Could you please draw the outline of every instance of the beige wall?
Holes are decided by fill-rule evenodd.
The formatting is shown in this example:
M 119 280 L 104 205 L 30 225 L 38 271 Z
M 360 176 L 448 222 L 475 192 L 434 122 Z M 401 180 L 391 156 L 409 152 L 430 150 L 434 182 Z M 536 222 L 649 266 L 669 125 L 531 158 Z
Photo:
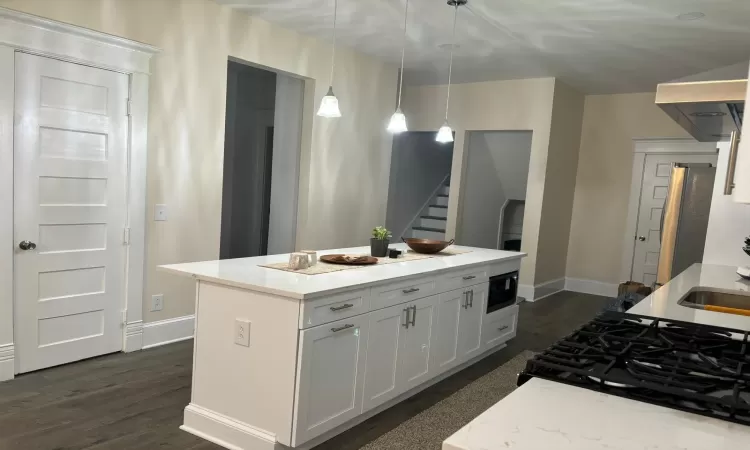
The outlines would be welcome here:
M 534 280 L 536 285 L 565 277 L 569 238 L 576 180 L 584 106 L 584 95 L 556 79 L 554 94 L 551 125 L 542 211 L 537 254 L 536 274 Z
M 303 144 L 298 247 L 321 249 L 367 243 L 370 228 L 385 221 L 391 140 L 384 126 L 395 104 L 397 68 L 344 48 L 337 52 L 336 90 L 344 116 L 336 121 L 314 117 L 316 105 L 328 87 L 331 44 L 289 31 L 206 0 L 0 0 L 2 6 L 161 47 L 162 52 L 152 60 L 149 113 L 148 204 L 145 305 L 153 294 L 164 293 L 164 310 L 154 314 L 143 308 L 146 323 L 194 313 L 194 282 L 156 271 L 156 265 L 218 258 L 221 208 L 226 73 L 229 56 L 315 80 L 313 96 L 307 91 Z M 168 222 L 152 222 L 154 203 L 168 205 Z
M 635 94 L 597 95 L 586 96 L 569 244 L 566 276 L 609 283 L 619 283 L 622 248 L 630 191 L 633 157 L 633 138 L 685 138 L 690 136 L 655 105 L 653 93 L 637 93 Z
M 465 157 L 466 131 L 513 130 L 529 130 L 533 131 L 524 223 L 522 250 L 530 255 L 522 261 L 521 284 L 533 285 L 534 281 L 538 239 L 550 136 L 550 129 L 555 82 L 553 78 L 530 79 L 460 84 L 452 86 L 449 122 L 456 133 L 451 180 L 451 195 L 449 200 L 448 221 L 446 233 L 449 238 L 456 237 L 456 228 L 461 226 L 457 222 L 463 164 Z M 403 107 L 411 131 L 436 131 L 444 122 L 446 85 L 434 86 L 408 87 L 404 89 Z

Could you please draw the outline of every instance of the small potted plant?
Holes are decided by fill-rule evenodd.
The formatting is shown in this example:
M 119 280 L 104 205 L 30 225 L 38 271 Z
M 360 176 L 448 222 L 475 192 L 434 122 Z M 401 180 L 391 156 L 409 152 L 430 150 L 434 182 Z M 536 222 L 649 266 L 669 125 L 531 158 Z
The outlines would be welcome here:
M 371 239 L 371 255 L 374 257 L 385 257 L 387 254 L 391 236 L 392 236 L 391 232 L 384 227 L 379 226 L 373 229 L 373 236 Z

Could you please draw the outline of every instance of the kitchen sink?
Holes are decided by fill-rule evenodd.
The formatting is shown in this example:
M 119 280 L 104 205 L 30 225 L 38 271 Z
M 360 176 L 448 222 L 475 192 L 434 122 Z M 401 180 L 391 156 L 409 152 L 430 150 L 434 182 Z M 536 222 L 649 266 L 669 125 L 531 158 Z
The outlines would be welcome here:
M 677 303 L 682 306 L 713 311 L 750 316 L 750 295 L 730 293 L 699 289 L 695 289 Z

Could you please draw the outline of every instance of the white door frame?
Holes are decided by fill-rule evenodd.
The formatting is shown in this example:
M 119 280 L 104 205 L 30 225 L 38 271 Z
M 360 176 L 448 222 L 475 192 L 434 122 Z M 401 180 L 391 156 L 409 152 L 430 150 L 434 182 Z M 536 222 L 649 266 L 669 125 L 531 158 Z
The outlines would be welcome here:
M 139 350 L 142 346 L 143 320 L 143 285 L 145 258 L 146 193 L 148 89 L 151 57 L 160 50 L 145 44 L 3 8 L 0 8 L 0 381 L 12 378 L 17 371 L 14 354 L 14 307 L 13 268 L 15 248 L 13 210 L 13 151 L 15 52 L 20 51 L 65 61 L 113 71 L 129 75 L 130 103 L 130 117 L 128 175 L 128 206 L 126 226 L 129 230 L 129 245 L 127 249 L 123 314 L 123 351 Z
M 620 280 L 630 280 L 633 263 L 635 243 L 637 232 L 638 213 L 640 204 L 640 196 L 643 179 L 643 173 L 646 156 L 650 154 L 704 154 L 709 155 L 717 153 L 716 143 L 708 143 L 698 142 L 693 139 L 633 139 L 633 146 L 634 153 L 630 194 L 625 233 L 623 238 Z

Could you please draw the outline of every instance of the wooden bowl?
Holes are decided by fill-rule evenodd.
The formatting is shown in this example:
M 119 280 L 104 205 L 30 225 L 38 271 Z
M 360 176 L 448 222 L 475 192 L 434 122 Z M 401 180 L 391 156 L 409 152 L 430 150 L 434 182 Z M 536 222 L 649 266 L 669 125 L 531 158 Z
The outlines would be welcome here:
M 426 254 L 435 254 L 440 252 L 454 243 L 453 239 L 449 241 L 443 241 L 426 239 L 410 238 L 402 238 L 402 241 L 412 250 L 417 253 Z

